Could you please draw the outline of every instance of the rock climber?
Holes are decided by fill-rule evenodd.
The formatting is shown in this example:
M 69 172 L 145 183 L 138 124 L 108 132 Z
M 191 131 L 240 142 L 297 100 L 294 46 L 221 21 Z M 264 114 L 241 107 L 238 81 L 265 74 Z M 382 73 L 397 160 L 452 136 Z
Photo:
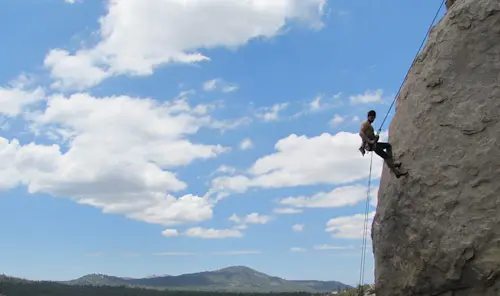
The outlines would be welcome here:
M 373 151 L 383 159 L 391 171 L 395 174 L 397 178 L 408 174 L 408 172 L 400 172 L 399 169 L 401 165 L 400 163 L 395 163 L 393 159 L 392 150 L 391 144 L 386 142 L 378 142 L 379 136 L 374 134 L 374 129 L 372 124 L 376 117 L 376 113 L 374 110 L 370 110 L 367 114 L 367 120 L 363 121 L 361 125 L 359 134 L 362 138 L 362 142 L 361 146 L 359 150 L 364 157 L 365 151 Z

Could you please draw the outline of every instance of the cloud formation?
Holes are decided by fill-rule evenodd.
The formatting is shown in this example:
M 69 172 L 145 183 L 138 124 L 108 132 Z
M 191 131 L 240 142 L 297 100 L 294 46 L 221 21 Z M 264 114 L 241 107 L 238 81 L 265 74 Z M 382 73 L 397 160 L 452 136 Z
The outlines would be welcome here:
M 232 194 L 245 192 L 251 188 L 280 188 L 323 184 L 338 185 L 359 181 L 368 177 L 369 169 L 369 157 L 363 158 L 358 151 L 360 140 L 358 133 L 340 132 L 334 135 L 326 133 L 313 137 L 291 135 L 278 141 L 275 146 L 276 152 L 257 159 L 249 169 L 246 175 L 241 174 L 232 176 L 220 176 L 213 179 L 211 193 L 224 197 Z M 373 163 L 373 176 L 379 176 L 381 171 L 383 162 L 380 158 L 375 157 Z
M 353 239 L 362 239 L 363 237 L 365 221 L 365 214 L 354 214 L 356 215 L 348 216 L 338 217 L 330 219 L 326 224 L 325 232 L 330 232 L 332 237 L 336 238 Z M 374 218 L 375 212 L 373 211 L 368 214 L 368 223 Z M 366 235 L 369 238 L 371 234 L 371 228 L 369 224 Z
M 268 1 L 256 0 L 241 1 L 223 0 L 212 1 L 156 0 L 141 1 L 131 0 L 107 0 L 107 13 L 100 20 L 100 27 L 97 33 L 99 40 L 95 46 L 88 48 L 82 48 L 74 52 L 59 48 L 52 49 L 45 58 L 44 64 L 49 70 L 54 81 L 52 87 L 58 89 L 67 89 L 82 90 L 96 85 L 108 78 L 119 75 L 140 76 L 151 75 L 157 67 L 171 63 L 195 63 L 209 61 L 211 58 L 196 51 L 203 48 L 208 49 L 217 47 L 236 48 L 255 38 L 270 38 L 281 32 L 288 21 L 293 20 L 316 29 L 322 26 L 322 18 L 325 2 L 321 0 L 305 0 L 301 1 L 291 0 Z
M 176 176 L 172 169 L 188 165 L 195 160 L 211 159 L 230 150 L 227 146 L 193 143 L 187 138 L 203 127 L 209 127 L 213 121 L 204 105 L 190 106 L 184 99 L 160 103 L 152 99 L 118 96 L 97 98 L 85 93 L 79 93 L 69 96 L 55 95 L 48 97 L 46 110 L 30 115 L 30 128 L 60 144 L 44 145 L 33 143 L 21 145 L 17 139 L 10 140 L 0 137 L 0 159 L 3 164 L 0 170 L 0 188 L 9 189 L 21 184 L 27 185 L 30 193 L 47 193 L 55 196 L 71 198 L 79 203 L 101 208 L 104 213 L 120 213 L 132 219 L 165 226 L 169 226 L 201 222 L 212 218 L 213 203 L 207 198 L 187 193 L 175 198 L 174 193 L 187 189 L 187 184 Z

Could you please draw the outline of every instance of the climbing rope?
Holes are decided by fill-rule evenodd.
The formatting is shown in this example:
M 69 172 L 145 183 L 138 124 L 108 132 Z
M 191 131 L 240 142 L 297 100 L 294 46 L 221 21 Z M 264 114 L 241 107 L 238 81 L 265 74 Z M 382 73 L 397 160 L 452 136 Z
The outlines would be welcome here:
M 371 153 L 369 171 L 368 181 L 367 194 L 365 205 L 365 210 L 363 236 L 362 248 L 361 261 L 359 281 L 359 294 L 362 295 L 363 291 L 362 287 L 364 283 L 365 266 L 366 248 L 367 241 L 368 223 L 369 203 L 370 197 L 371 179 L 372 171 L 373 153 Z
M 366 249 L 367 241 L 368 226 L 369 206 L 371 183 L 372 168 L 373 158 L 373 153 L 371 153 L 369 171 L 367 193 L 365 207 L 364 220 L 363 237 L 361 257 L 360 270 L 358 290 L 358 295 L 363 295 L 364 291 L 363 291 L 365 268 Z M 405 83 L 411 69 L 415 63 L 421 50 L 424 45 L 427 38 L 446 0 L 442 0 L 442 1 L 428 29 L 426 34 L 423 39 L 417 52 L 416 53 L 411 65 L 408 70 L 404 78 L 399 87 L 398 91 L 393 100 L 378 130 L 376 135 L 380 135 L 381 130 L 392 108 L 400 94 L 401 90 Z
M 398 91 L 393 100 L 380 126 L 378 130 L 377 134 L 380 134 L 382 128 L 395 102 L 399 96 L 403 86 L 406 81 L 409 74 L 411 68 L 414 64 L 416 61 L 421 50 L 424 45 L 428 35 L 429 35 L 436 20 L 446 0 L 442 0 L 442 1 L 430 25 L 426 34 L 423 39 L 417 52 L 416 53 L 411 65 L 408 70 L 400 86 Z

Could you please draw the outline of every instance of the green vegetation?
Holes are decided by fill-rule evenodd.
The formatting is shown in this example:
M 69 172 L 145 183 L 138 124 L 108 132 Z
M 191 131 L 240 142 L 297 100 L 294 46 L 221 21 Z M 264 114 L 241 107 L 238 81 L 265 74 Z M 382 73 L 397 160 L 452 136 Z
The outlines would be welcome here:
M 169 289 L 165 290 L 125 286 L 83 285 L 75 284 L 71 285 L 53 282 L 43 281 L 32 281 L 4 276 L 0 275 L 0 296 L 7 296 L 86 296 L 90 295 L 95 296 L 262 296 L 262 292 L 241 292 L 207 291 L 185 291 Z M 305 292 L 273 292 L 266 295 L 279 296 L 323 296 L 328 293 L 323 292 L 319 293 Z M 338 288 L 327 292 L 336 292 L 336 296 L 357 296 L 358 288 Z M 102 281 L 104 277 L 97 275 L 85 277 L 88 279 L 94 277 Z M 320 281 L 303 281 L 309 284 L 319 285 Z M 364 286 L 365 292 L 370 286 Z M 121 279 L 116 277 L 110 277 L 116 279 Z
M 339 290 L 337 290 L 337 294 L 334 295 L 336 296 L 364 296 L 366 292 L 373 293 L 372 290 L 372 286 L 370 285 L 363 285 L 360 290 L 359 286 L 355 288 L 350 288 Z
M 257 295 L 257 293 L 249 293 L 245 294 L 237 293 L 205 292 L 175 291 L 162 291 L 150 289 L 132 288 L 128 287 L 90 286 L 67 285 L 51 282 L 39 282 L 17 281 L 0 281 L 0 294 L 7 296 L 90 296 L 88 295 L 97 296 L 225 296 L 248 295 L 248 296 Z M 310 294 L 305 292 L 296 292 L 294 293 L 278 293 L 272 295 L 281 296 L 310 296 Z

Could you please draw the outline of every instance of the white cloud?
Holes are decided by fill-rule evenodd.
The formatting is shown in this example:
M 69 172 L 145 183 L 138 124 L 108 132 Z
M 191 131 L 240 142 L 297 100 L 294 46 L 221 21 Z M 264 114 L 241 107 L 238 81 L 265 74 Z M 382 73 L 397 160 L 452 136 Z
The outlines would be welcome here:
M 21 148 L 21 146 L 18 140 L 14 140 L 10 141 L 7 139 L 0 137 L 0 190 L 10 189 L 18 185 L 21 179 L 21 173 L 15 166 L 13 162 L 16 158 Z
M 212 91 L 216 89 L 217 81 L 219 80 L 215 79 L 214 79 L 207 81 L 203 83 L 203 87 L 202 85 L 203 90 L 208 91 Z
M 179 236 L 179 232 L 175 229 L 164 229 L 166 230 L 162 231 L 162 235 L 167 236 L 165 237 Z
M 261 37 L 270 38 L 282 32 L 289 21 L 299 21 L 314 28 L 319 28 L 323 25 L 321 20 L 325 0 L 305 0 L 301 1 L 291 0 L 270 1 L 254 0 L 243 1 L 223 0 L 214 1 L 156 0 L 143 1 L 129 0 L 108 0 L 107 14 L 100 18 L 99 41 L 94 47 L 79 50 L 71 53 L 63 49 L 53 49 L 46 57 L 45 64 L 51 71 L 52 76 L 56 81 L 52 87 L 81 89 L 92 86 L 109 77 L 117 75 L 151 75 L 156 68 L 168 63 L 192 63 L 210 60 L 198 52 L 197 49 L 218 47 L 235 48 L 244 45 L 250 40 Z
M 226 165 L 220 165 L 212 174 L 212 175 L 220 173 L 221 174 L 233 174 L 237 171 L 236 170 L 234 167 Z
M 64 2 L 68 4 L 82 3 L 85 1 L 83 0 L 63 0 Z
M 241 150 L 247 150 L 253 147 L 253 141 L 252 143 L 251 139 L 247 138 L 245 139 L 241 142 L 239 146 Z
M 239 87 L 238 86 L 233 84 L 234 85 L 229 85 L 222 87 L 222 92 L 227 93 L 233 92 L 239 89 Z
M 330 119 L 329 123 L 331 127 L 335 127 L 345 121 L 345 118 L 337 114 L 335 114 L 332 119 Z
M 249 227 L 245 224 L 238 224 L 234 226 L 233 229 L 242 230 L 244 230 L 248 228 Z
M 237 215 L 233 213 L 229 218 L 228 220 L 229 220 L 235 223 L 241 223 L 242 219 Z
M 326 111 L 332 108 L 338 107 L 338 106 L 342 105 L 342 101 L 339 100 L 342 95 L 341 91 L 340 93 L 335 94 L 332 98 L 327 98 L 323 95 L 318 95 L 306 104 L 302 110 L 292 116 L 293 118 L 297 118 L 309 114 L 313 114 Z
M 350 96 L 350 99 L 349 97 L 351 103 L 369 103 L 382 102 L 382 100 L 383 90 L 379 89 L 378 90 L 372 91 L 368 90 L 364 92 L 366 93 Z
M 277 208 L 273 210 L 274 213 L 281 214 L 296 214 L 304 212 L 302 211 L 304 210 L 293 208 Z
M 284 198 L 278 201 L 281 205 L 286 206 L 300 208 L 320 208 L 339 207 L 352 206 L 366 199 L 367 187 L 360 185 L 354 185 L 350 186 L 340 187 L 334 189 L 329 192 L 320 192 L 308 197 L 304 196 Z
M 299 247 L 294 247 L 290 248 L 290 251 L 293 252 L 303 252 L 307 251 L 307 249 Z
M 239 217 L 239 216 L 233 213 L 228 219 L 236 224 L 232 229 L 237 230 L 244 230 L 248 228 L 248 224 L 266 224 L 272 220 L 272 216 L 263 215 L 256 213 L 247 214 L 247 215 L 243 217 Z
M 202 86 L 203 90 L 208 91 L 206 92 L 214 91 L 218 89 L 224 93 L 234 92 L 234 91 L 238 90 L 239 87 L 235 84 L 228 83 L 223 80 L 219 78 L 215 79 L 214 79 L 204 82 Z
M 350 246 L 337 246 L 324 244 L 322 245 L 316 245 L 312 248 L 315 250 L 340 250 L 351 249 L 354 247 Z
M 234 129 L 235 129 L 242 126 L 250 124 L 252 121 L 252 119 L 248 117 L 242 117 L 242 118 L 223 120 L 219 120 L 212 122 L 211 127 L 219 129 L 223 132 L 227 130 Z
M 280 112 L 288 107 L 289 103 L 280 103 L 274 105 L 270 107 L 265 107 L 261 108 L 259 112 L 257 113 L 257 117 L 261 118 L 262 120 L 267 122 L 270 121 L 275 121 L 279 119 L 280 117 Z
M 352 121 L 357 122 L 361 121 L 360 120 L 360 117 L 358 116 L 354 116 L 352 119 Z
M 45 67 L 50 68 L 51 76 L 56 81 L 51 84 L 52 89 L 67 89 L 82 90 L 96 85 L 105 79 L 111 76 L 111 73 L 94 65 L 95 62 L 98 58 L 98 53 L 86 51 L 78 51 L 75 55 L 71 55 L 68 51 L 60 49 L 52 49 L 46 56 L 44 62 Z
M 230 216 L 229 220 L 237 224 L 236 228 L 245 229 L 246 229 L 246 224 L 267 224 L 272 218 L 271 216 L 263 215 L 254 212 L 247 215 L 243 217 L 239 217 L 238 215 L 234 214 Z
M 192 89 L 188 89 L 186 90 L 181 90 L 178 94 L 174 99 L 179 100 L 186 100 L 191 96 L 196 94 L 197 93 L 196 90 Z M 207 105 L 203 105 L 203 107 L 213 107 L 208 105 Z
M 342 105 L 342 101 L 339 101 L 343 94 L 340 92 L 326 99 L 324 95 L 322 95 L 316 96 L 308 105 L 308 112 L 310 113 L 314 113 L 324 111 L 326 111 L 332 108 Z
M 295 224 L 292 226 L 292 230 L 296 232 L 299 232 L 304 230 L 304 225 L 302 224 Z
M 202 238 L 207 239 L 211 239 L 234 238 L 238 238 L 243 237 L 243 234 L 239 231 L 235 229 L 220 229 L 208 228 L 210 229 L 199 227 L 193 227 L 186 230 L 183 234 L 184 236 Z
M 31 88 L 29 87 L 30 81 L 28 77 L 22 75 L 12 81 L 10 81 L 6 87 L 0 87 L 0 113 L 9 117 L 14 117 L 20 115 L 29 106 L 45 99 L 45 92 L 41 87 Z
M 321 110 L 321 101 L 322 97 L 321 96 L 317 96 L 310 102 L 308 106 L 310 111 L 315 112 Z
M 162 104 L 150 99 L 131 98 L 126 96 L 95 98 L 87 94 L 74 94 L 68 98 L 58 95 L 49 97 L 46 110 L 31 115 L 33 129 L 66 140 L 63 147 L 57 144 L 45 146 L 33 143 L 22 145 L 16 140 L 0 139 L 0 188 L 11 188 L 21 184 L 27 185 L 30 193 L 47 193 L 54 196 L 70 198 L 81 204 L 90 205 L 101 209 L 105 213 L 122 214 L 132 219 L 167 226 L 202 222 L 212 218 L 214 204 L 210 199 L 189 194 L 176 198 L 171 194 L 187 188 L 187 184 L 178 178 L 173 169 L 190 164 L 193 160 L 214 158 L 229 149 L 218 145 L 206 145 L 189 142 L 186 137 L 195 133 L 202 127 L 209 127 L 213 120 L 207 113 L 207 109 L 189 105 L 183 100 L 170 101 Z
M 365 214 L 356 214 L 356 215 L 340 217 L 334 218 L 329 220 L 326 224 L 326 231 L 332 233 L 332 237 L 336 238 L 340 238 L 353 239 L 363 238 L 365 218 Z M 369 213 L 368 218 L 367 237 L 370 237 L 371 228 L 370 226 L 370 222 L 373 218 L 375 214 L 375 211 Z
M 250 224 L 265 224 L 269 222 L 272 218 L 269 216 L 265 215 L 261 215 L 257 213 L 253 213 L 249 214 L 245 217 L 244 222 Z
M 183 232 L 179 232 L 174 229 L 167 229 L 162 232 L 163 235 L 169 237 L 177 236 L 194 237 L 206 239 L 215 239 L 232 238 L 236 238 L 243 237 L 243 233 L 239 231 L 244 229 L 247 227 L 235 227 L 232 229 L 220 229 L 197 227 L 192 227 Z M 166 252 L 161 254 L 167 254 Z
M 209 194 L 217 194 L 222 197 L 235 193 L 242 193 L 253 187 L 270 188 L 277 188 L 324 184 L 337 185 L 359 181 L 368 177 L 369 169 L 369 158 L 361 156 L 358 149 L 361 141 L 357 133 L 340 132 L 334 135 L 324 133 L 319 136 L 309 138 L 305 136 L 298 136 L 294 134 L 278 141 L 275 146 L 277 152 L 260 158 L 250 167 L 248 175 L 220 176 L 212 180 L 212 188 Z M 383 163 L 381 158 L 374 156 L 372 178 L 375 179 L 379 178 Z

